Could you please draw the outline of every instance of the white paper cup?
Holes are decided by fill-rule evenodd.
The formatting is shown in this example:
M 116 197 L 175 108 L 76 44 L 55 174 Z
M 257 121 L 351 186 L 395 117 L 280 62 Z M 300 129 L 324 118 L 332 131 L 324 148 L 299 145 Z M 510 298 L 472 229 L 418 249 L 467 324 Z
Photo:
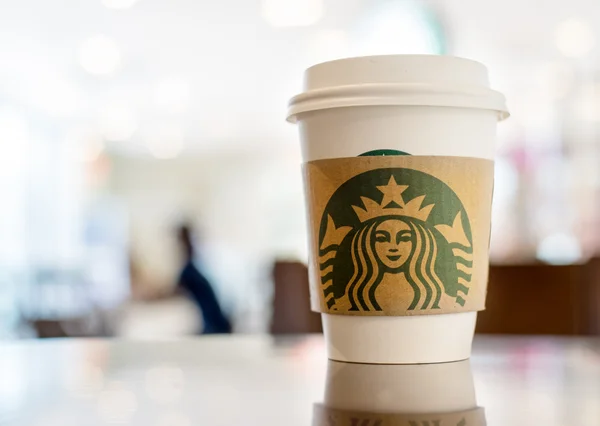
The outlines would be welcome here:
M 345 59 L 317 65 L 308 69 L 305 75 L 305 92 L 290 100 L 288 121 L 298 122 L 304 162 L 326 159 L 355 157 L 370 151 L 384 149 L 401 151 L 416 156 L 454 156 L 494 160 L 497 121 L 508 116 L 503 95 L 489 88 L 487 70 L 483 65 L 470 60 L 444 56 L 412 55 L 396 55 Z M 435 315 L 401 316 L 356 316 L 322 313 L 329 359 L 349 362 L 391 364 L 433 363 L 469 359 L 476 320 L 476 311 Z

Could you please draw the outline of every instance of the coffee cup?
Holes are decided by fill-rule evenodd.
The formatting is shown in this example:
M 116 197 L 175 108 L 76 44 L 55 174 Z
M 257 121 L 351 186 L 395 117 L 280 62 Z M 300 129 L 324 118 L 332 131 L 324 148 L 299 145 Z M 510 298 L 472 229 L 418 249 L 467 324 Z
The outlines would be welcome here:
M 321 312 L 329 358 L 347 362 L 393 364 L 449 362 L 469 358 L 477 314 L 485 305 L 493 180 L 493 166 L 497 123 L 508 116 L 504 95 L 489 88 L 487 69 L 481 63 L 456 57 L 425 55 L 394 55 L 344 59 L 316 65 L 305 71 L 305 91 L 290 100 L 287 120 L 298 124 L 302 149 L 309 236 L 309 271 L 312 310 Z

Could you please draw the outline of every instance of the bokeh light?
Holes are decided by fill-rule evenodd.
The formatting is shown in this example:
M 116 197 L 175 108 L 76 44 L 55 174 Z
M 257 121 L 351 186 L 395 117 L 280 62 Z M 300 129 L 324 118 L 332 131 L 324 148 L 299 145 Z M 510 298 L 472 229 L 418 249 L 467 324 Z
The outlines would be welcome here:
M 574 58 L 581 57 L 587 55 L 595 47 L 595 35 L 593 29 L 585 22 L 574 18 L 570 18 L 560 23 L 557 27 L 555 32 L 556 44 L 557 48 L 564 56 Z
M 538 259 L 550 264 L 568 264 L 578 262 L 582 258 L 581 246 L 576 236 L 571 233 L 565 232 L 558 232 L 547 236 L 540 242 L 537 248 L 537 257 Z

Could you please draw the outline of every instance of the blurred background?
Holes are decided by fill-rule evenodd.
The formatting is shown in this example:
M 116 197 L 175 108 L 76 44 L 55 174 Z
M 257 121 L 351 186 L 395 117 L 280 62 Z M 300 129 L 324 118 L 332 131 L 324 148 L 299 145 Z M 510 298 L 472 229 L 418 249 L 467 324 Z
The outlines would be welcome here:
M 198 334 L 207 315 L 179 282 L 186 261 L 179 230 L 186 224 L 195 247 L 192 257 L 234 333 L 318 331 L 318 317 L 307 313 L 306 233 L 297 129 L 285 122 L 287 100 L 301 90 L 303 69 L 316 63 L 351 56 L 403 53 L 451 54 L 475 59 L 489 66 L 492 86 L 506 95 L 513 116 L 499 126 L 492 245 L 491 293 L 494 301 L 480 325 L 480 332 L 591 334 L 599 332 L 600 274 L 593 257 L 600 252 L 600 9 L 600 3 L 591 0 L 482 2 L 475 0 L 208 0 L 3 0 L 0 9 L 0 339 L 79 336 L 111 336 L 147 338 Z M 516 288 L 522 304 L 552 313 L 550 320 L 538 314 L 516 319 L 506 308 Z

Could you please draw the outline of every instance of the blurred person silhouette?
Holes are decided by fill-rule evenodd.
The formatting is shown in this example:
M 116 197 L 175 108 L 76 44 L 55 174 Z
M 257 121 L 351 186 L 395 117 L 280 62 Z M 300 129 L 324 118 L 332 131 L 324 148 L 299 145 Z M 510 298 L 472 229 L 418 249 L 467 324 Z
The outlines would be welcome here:
M 183 224 L 178 227 L 177 234 L 178 239 L 184 258 L 184 265 L 178 279 L 178 285 L 188 293 L 201 311 L 204 325 L 203 334 L 214 334 L 231 333 L 231 325 L 228 319 L 223 312 L 213 289 L 208 280 L 199 268 L 194 262 L 195 252 L 193 240 L 193 232 L 191 226 L 187 224 Z

